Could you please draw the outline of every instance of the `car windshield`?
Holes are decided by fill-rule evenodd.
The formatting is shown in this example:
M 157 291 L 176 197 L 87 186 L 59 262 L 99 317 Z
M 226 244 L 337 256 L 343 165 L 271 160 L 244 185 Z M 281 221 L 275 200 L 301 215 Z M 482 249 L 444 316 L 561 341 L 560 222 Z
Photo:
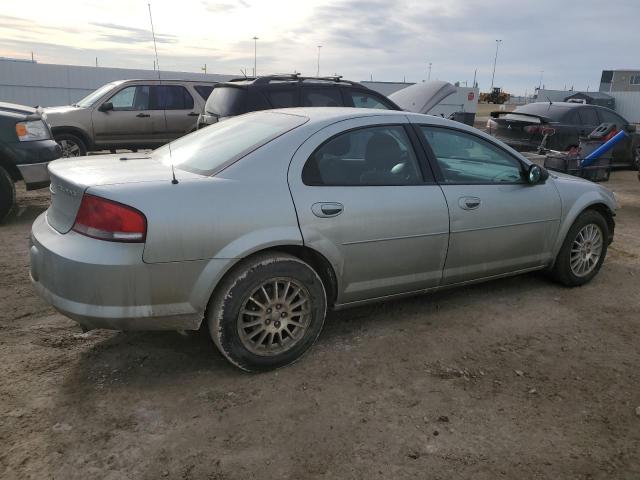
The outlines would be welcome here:
M 256 112 L 237 117 L 212 125 L 181 138 L 152 152 L 152 157 L 156 158 L 166 165 L 173 165 L 178 168 L 202 175 L 213 175 L 232 163 L 281 135 L 305 123 L 308 119 L 304 116 L 274 112 Z
M 100 98 L 105 94 L 114 88 L 118 85 L 122 83 L 122 81 L 116 81 L 102 86 L 79 101 L 74 104 L 76 106 L 83 107 L 83 108 L 91 106 Z
M 233 87 L 216 87 L 209 96 L 205 108 L 206 112 L 221 117 L 234 116 L 242 114 L 246 112 L 246 90 Z

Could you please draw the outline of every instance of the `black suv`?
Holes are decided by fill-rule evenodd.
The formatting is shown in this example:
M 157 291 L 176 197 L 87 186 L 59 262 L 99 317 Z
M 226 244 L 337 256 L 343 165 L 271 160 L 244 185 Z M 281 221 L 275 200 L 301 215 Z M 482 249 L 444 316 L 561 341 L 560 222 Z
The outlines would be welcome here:
M 49 185 L 48 163 L 60 157 L 62 153 L 60 146 L 53 140 L 50 127 L 46 120 L 46 116 L 37 109 L 31 107 L 7 103 L 0 103 L 0 223 L 9 214 L 15 203 L 15 182 L 23 180 L 28 190 L 43 187 Z
M 355 82 L 344 80 L 339 76 L 329 77 L 304 77 L 297 74 L 290 75 L 274 75 L 258 77 L 240 78 L 217 84 L 207 101 L 204 110 L 198 118 L 197 127 L 201 128 L 214 123 L 221 119 L 249 112 L 268 109 L 298 107 L 341 107 L 376 108 L 394 110 L 402 109 L 383 95 Z

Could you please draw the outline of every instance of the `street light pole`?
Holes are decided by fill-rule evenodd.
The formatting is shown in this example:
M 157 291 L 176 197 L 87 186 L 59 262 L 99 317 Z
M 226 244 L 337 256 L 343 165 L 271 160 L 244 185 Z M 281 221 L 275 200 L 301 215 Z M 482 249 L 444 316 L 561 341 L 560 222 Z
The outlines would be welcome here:
M 496 66 L 499 46 L 502 41 L 503 40 L 496 40 L 496 51 L 494 60 L 493 73 L 492 72 L 491 88 L 490 90 L 492 93 L 494 85 L 494 81 Z
M 539 90 L 542 89 L 543 76 L 544 70 L 541 70 L 540 73 L 539 86 L 538 88 Z
M 322 45 L 317 45 L 318 50 L 317 61 L 317 75 L 315 76 L 319 77 L 320 75 L 320 51 L 322 47 Z
M 254 63 L 253 74 L 254 78 L 256 77 L 257 73 L 256 67 L 257 63 L 257 40 L 260 39 L 256 36 L 253 37 L 254 43 Z
M 432 67 L 432 63 L 430 61 L 428 64 L 428 81 L 430 81 Z

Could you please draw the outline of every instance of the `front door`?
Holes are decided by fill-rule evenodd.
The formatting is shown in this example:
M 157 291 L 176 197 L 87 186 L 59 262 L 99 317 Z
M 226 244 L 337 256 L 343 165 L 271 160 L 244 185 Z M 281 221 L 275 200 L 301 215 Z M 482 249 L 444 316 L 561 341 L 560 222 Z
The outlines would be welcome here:
M 381 117 L 374 116 L 340 122 L 325 128 L 308 139 L 294 155 L 288 177 L 304 243 L 323 254 L 331 263 L 339 279 L 337 304 L 420 290 L 439 285 L 447 249 L 449 221 L 444 194 L 419 159 L 405 124 L 379 125 Z
M 474 134 L 451 128 L 419 125 L 418 130 L 430 155 L 448 205 L 451 222 L 449 248 L 443 275 L 443 284 L 452 284 L 540 267 L 551 261 L 553 247 L 560 221 L 561 207 L 559 195 L 551 182 L 534 185 L 524 183 L 521 173 L 524 167 L 517 158 L 489 141 Z
M 104 102 L 112 102 L 113 110 L 101 111 L 96 107 L 92 113 L 92 117 L 95 140 L 96 145 L 106 148 L 113 147 L 135 147 L 147 145 L 152 142 L 152 123 L 156 114 L 149 107 L 150 86 L 146 85 L 126 86 Z

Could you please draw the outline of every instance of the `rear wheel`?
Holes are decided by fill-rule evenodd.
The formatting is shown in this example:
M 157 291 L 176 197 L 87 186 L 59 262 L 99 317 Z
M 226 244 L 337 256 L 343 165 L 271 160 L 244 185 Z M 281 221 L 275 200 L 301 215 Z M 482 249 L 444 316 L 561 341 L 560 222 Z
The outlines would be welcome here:
M 85 156 L 87 153 L 87 147 L 85 143 L 82 139 L 75 135 L 67 133 L 63 133 L 55 135 L 55 139 L 62 149 L 62 156 L 66 158 Z
M 0 166 L 0 222 L 3 222 L 14 208 L 16 200 L 16 194 L 14 181 L 6 170 Z
M 327 303 L 325 289 L 319 276 L 310 266 L 296 257 L 279 253 L 269 253 L 249 258 L 231 271 L 219 285 L 210 302 L 206 319 L 211 337 L 222 354 L 232 363 L 245 371 L 256 372 L 270 370 L 288 365 L 300 358 L 314 343 L 323 327 Z
M 598 273 L 605 258 L 607 250 L 609 233 L 606 220 L 600 213 L 594 210 L 587 210 L 579 216 L 569 230 L 556 260 L 552 273 L 555 279 L 567 286 L 578 286 L 588 283 Z

